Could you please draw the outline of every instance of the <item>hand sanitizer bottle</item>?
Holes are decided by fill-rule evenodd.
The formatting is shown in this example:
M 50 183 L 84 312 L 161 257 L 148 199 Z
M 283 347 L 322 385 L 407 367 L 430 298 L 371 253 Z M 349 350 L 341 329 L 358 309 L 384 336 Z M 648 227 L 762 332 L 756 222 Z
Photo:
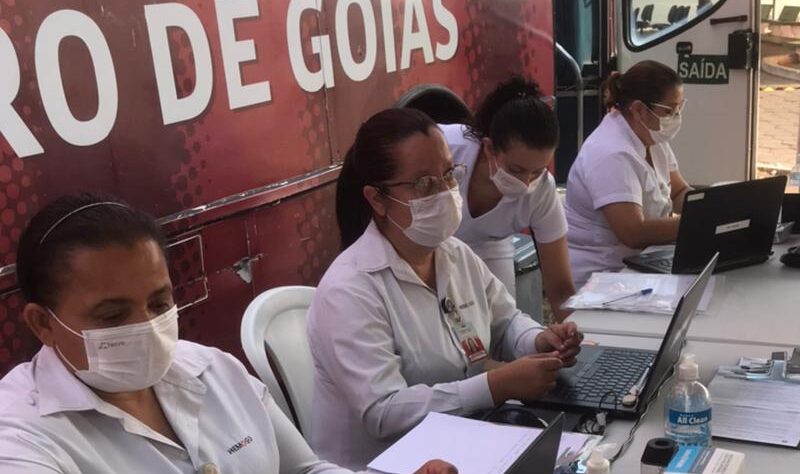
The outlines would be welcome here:
M 787 186 L 787 192 L 794 193 L 800 193 L 800 152 L 796 158 L 796 162 L 794 166 L 791 170 L 789 174 Z
M 665 400 L 665 432 L 667 437 L 682 445 L 690 445 L 711 446 L 711 403 L 708 389 L 698 381 L 699 375 L 699 369 L 694 354 L 685 354 L 678 367 L 677 374 L 677 380 L 668 393 Z

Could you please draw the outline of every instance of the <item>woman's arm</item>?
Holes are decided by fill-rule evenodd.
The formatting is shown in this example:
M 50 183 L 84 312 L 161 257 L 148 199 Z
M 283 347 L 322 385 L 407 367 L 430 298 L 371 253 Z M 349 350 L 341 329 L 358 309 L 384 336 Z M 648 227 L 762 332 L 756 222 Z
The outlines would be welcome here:
M 553 309 L 557 322 L 561 322 L 570 314 L 570 310 L 563 310 L 559 307 L 576 292 L 572 277 L 568 253 L 567 237 L 565 236 L 552 242 L 544 243 L 537 243 L 537 248 L 542 274 L 544 289 Z
M 280 474 L 350 474 L 353 472 L 335 465 L 319 460 L 307 443 L 292 423 L 280 409 L 269 394 L 265 393 L 262 399 L 269 419 L 273 426 L 280 459 Z M 457 474 L 455 467 L 443 461 L 436 460 L 425 463 L 415 474 Z
M 271 395 L 267 391 L 261 399 L 274 430 L 280 461 L 280 474 L 315 474 L 319 473 L 336 474 L 350 474 L 350 471 L 320 460 L 313 452 L 299 432 L 277 405 Z
M 670 217 L 655 219 L 645 219 L 641 205 L 627 202 L 620 202 L 607 205 L 601 208 L 612 231 L 621 242 L 628 247 L 636 249 L 642 249 L 651 245 L 665 244 L 673 241 L 677 238 L 679 223 L 679 217 Z
M 685 180 L 678 169 L 670 173 L 671 197 L 673 204 L 673 212 L 681 214 L 686 194 L 693 189 Z
M 404 433 L 422 421 L 429 412 L 436 412 L 462 415 L 495 406 L 485 373 L 461 380 L 427 385 L 423 384 L 409 385 L 402 374 L 403 360 L 395 348 L 392 325 L 385 314 L 386 308 L 381 296 L 372 288 L 351 281 L 333 288 L 324 289 L 325 294 L 317 293 L 307 327 L 311 349 L 315 362 L 336 385 L 353 411 L 358 414 L 367 432 L 377 439 L 387 439 Z M 430 313 L 435 315 L 438 307 Z

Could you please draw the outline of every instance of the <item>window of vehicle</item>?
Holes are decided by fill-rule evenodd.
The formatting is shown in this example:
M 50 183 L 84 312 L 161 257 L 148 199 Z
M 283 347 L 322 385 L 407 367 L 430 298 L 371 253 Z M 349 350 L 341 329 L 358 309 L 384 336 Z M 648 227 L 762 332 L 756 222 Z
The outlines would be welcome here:
M 626 16 L 625 33 L 626 41 L 633 50 L 641 50 L 665 40 L 684 30 L 712 13 L 725 0 L 628 0 L 624 2 Z

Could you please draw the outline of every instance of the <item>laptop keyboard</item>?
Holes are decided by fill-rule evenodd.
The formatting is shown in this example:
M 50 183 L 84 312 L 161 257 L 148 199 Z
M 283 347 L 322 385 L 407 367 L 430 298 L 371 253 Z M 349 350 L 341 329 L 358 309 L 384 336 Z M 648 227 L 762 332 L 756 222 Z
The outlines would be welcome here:
M 656 354 L 645 352 L 636 352 L 624 350 L 605 349 L 598 359 L 590 365 L 580 370 L 576 375 L 577 384 L 561 386 L 556 392 L 559 397 L 569 401 L 575 401 L 593 403 L 602 403 L 604 407 L 615 404 L 615 395 L 617 399 L 616 403 L 620 404 L 622 398 L 639 379 L 644 370 L 652 363 Z
M 673 257 L 663 257 L 661 258 L 655 258 L 646 260 L 647 265 L 648 265 L 666 273 L 671 273 L 673 266 Z

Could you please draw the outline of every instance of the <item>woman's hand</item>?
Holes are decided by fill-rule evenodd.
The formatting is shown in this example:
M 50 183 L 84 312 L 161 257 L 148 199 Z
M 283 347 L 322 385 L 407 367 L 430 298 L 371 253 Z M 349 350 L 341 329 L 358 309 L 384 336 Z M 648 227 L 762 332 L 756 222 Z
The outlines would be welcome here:
M 457 474 L 457 469 L 453 465 L 441 460 L 431 460 L 426 463 L 417 470 L 414 474 Z
M 578 329 L 574 322 L 557 324 L 552 325 L 536 336 L 535 345 L 537 352 L 541 353 L 557 351 L 559 357 L 563 363 L 564 367 L 570 367 L 576 364 L 576 357 L 580 351 L 580 345 L 583 340 L 584 336 Z
M 532 401 L 540 398 L 554 388 L 559 369 L 563 368 L 563 363 L 556 352 L 526 356 L 506 364 L 499 368 L 489 371 L 487 375 L 490 389 L 494 403 L 498 405 L 508 400 Z

